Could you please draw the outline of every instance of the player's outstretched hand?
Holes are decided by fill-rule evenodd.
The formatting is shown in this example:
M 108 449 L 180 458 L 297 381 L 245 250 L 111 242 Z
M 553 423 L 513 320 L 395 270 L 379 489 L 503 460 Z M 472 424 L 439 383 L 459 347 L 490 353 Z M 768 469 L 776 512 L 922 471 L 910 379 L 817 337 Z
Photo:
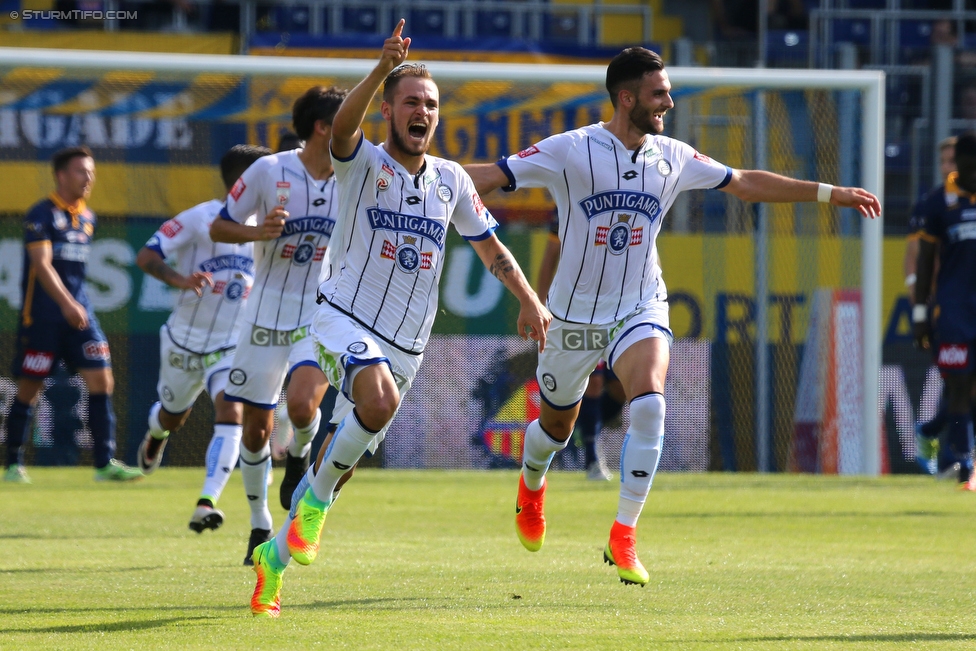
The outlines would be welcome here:
M 393 30 L 391 37 L 385 40 L 380 62 L 385 63 L 388 68 L 391 71 L 405 61 L 408 55 L 408 51 L 411 41 L 410 37 L 404 38 L 401 37 L 402 31 L 405 24 L 405 19 L 401 19 Z
M 203 287 L 208 285 L 212 288 L 214 284 L 211 273 L 201 272 L 195 272 L 189 276 L 184 276 L 183 281 L 178 284 L 179 288 L 184 289 L 192 289 L 198 296 L 202 296 Z
M 542 304 L 533 292 L 530 298 L 521 303 L 517 324 L 520 336 L 525 340 L 531 339 L 538 342 L 540 353 L 544 350 L 547 338 L 547 332 L 552 316 L 548 309 Z
M 839 187 L 834 186 L 830 199 L 830 204 L 838 207 L 855 208 L 861 213 L 863 217 L 872 218 L 879 216 L 881 212 L 881 205 L 879 199 L 871 193 L 861 188 Z
M 87 309 L 76 300 L 71 299 L 69 303 L 62 307 L 62 314 L 70 326 L 79 330 L 83 330 L 89 326 Z
M 261 227 L 260 239 L 265 241 L 277 239 L 283 232 L 285 221 L 290 214 L 280 205 L 274 207 L 265 218 Z

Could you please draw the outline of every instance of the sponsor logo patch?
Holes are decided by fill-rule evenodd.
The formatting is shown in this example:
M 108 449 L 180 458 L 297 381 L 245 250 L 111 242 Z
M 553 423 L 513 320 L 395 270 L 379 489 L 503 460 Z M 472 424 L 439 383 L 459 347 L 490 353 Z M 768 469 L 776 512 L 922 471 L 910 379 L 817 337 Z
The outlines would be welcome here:
M 518 157 L 523 159 L 540 152 L 537 146 L 533 145 L 517 153 Z
M 584 351 L 601 350 L 605 349 L 610 342 L 610 332 L 606 329 L 562 330 L 562 349 L 568 351 Z
M 244 183 L 242 178 L 238 178 L 238 179 L 230 190 L 230 194 L 236 202 L 238 201 L 243 193 L 246 189 L 246 184 Z
M 252 326 L 250 341 L 252 345 L 260 346 L 264 347 L 269 346 L 290 346 L 292 342 L 291 339 L 291 331 L 285 331 L 273 330 L 257 326 Z
M 162 397 L 168 402 L 172 402 L 175 396 L 172 390 L 167 386 L 163 386 L 162 391 Z
M 83 346 L 83 353 L 86 359 L 93 360 L 106 360 L 110 359 L 109 343 L 101 341 L 88 341 Z
M 347 351 L 352 354 L 357 355 L 364 353 L 367 349 L 367 344 L 364 342 L 358 341 L 354 342 L 347 347 Z
M 244 384 L 247 378 L 246 374 L 243 370 L 238 368 L 235 368 L 230 371 L 229 377 L 229 381 L 236 386 L 240 386 Z
M 158 231 L 166 237 L 171 239 L 183 230 L 183 225 L 175 218 L 173 218 L 164 223 Z
M 57 209 L 53 211 L 53 220 L 55 227 L 59 230 L 65 230 L 68 226 L 68 220 L 63 210 Z
M 43 351 L 26 350 L 21 369 L 25 375 L 46 375 L 50 372 L 54 359 L 54 353 Z
M 472 201 L 475 211 L 478 216 L 483 216 L 486 210 L 486 208 L 480 196 L 476 191 L 472 195 Z
M 376 184 L 378 191 L 384 191 L 389 189 L 395 174 L 394 170 L 391 167 L 384 163 L 382 166 L 377 178 Z
M 710 164 L 712 163 L 712 159 L 696 150 L 694 155 L 694 159 L 698 160 L 705 163 Z
M 631 246 L 641 245 L 642 241 L 642 227 L 631 228 L 629 222 L 631 215 L 622 214 L 618 216 L 618 223 L 608 227 L 597 227 L 594 246 L 606 246 L 610 254 L 619 255 L 625 251 Z
M 168 361 L 171 367 L 179 369 L 183 369 L 185 364 L 184 355 L 176 352 L 170 352 L 168 357 Z
M 968 355 L 969 349 L 968 345 L 962 344 L 941 344 L 939 350 L 937 363 L 940 368 L 951 369 L 965 369 L 968 365 Z
M 625 180 L 631 180 L 637 177 L 638 173 L 633 170 L 629 170 L 623 174 L 622 177 Z
M 276 200 L 279 205 L 283 206 L 288 203 L 290 196 L 290 183 L 285 181 L 279 181 L 276 185 Z

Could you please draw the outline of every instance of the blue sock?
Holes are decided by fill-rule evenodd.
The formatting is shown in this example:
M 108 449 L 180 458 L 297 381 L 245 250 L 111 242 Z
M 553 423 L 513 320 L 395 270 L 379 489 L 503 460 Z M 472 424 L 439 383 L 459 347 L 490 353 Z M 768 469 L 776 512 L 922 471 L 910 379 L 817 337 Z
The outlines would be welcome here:
M 948 413 L 949 429 L 947 439 L 949 447 L 955 461 L 959 463 L 964 471 L 972 469 L 972 462 L 970 454 L 973 446 L 973 436 L 970 417 L 968 412 L 962 414 Z M 965 476 L 968 477 L 968 471 Z
M 90 395 L 89 394 L 89 426 L 92 434 L 94 463 L 95 468 L 104 468 L 114 456 L 115 450 L 115 436 L 116 420 L 112 406 L 111 397 L 105 394 Z
M 7 422 L 7 467 L 23 463 L 23 454 L 22 450 L 27 428 L 31 422 L 33 414 L 33 408 L 28 404 L 23 403 L 15 397 L 12 403 Z
M 602 398 L 591 398 L 584 396 L 581 401 L 578 423 L 584 445 L 584 466 L 588 467 L 597 460 L 596 449 L 596 440 L 602 425 Z

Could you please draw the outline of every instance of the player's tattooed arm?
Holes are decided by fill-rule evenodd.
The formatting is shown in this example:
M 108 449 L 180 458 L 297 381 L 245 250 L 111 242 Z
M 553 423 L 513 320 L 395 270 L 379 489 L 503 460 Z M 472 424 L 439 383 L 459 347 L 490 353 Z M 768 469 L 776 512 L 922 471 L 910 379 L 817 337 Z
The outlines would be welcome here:
M 492 274 L 502 282 L 505 283 L 506 277 L 513 272 L 516 267 L 515 263 L 508 251 L 496 255 L 494 261 L 490 264 L 489 269 Z
M 520 310 L 517 323 L 519 335 L 524 339 L 530 338 L 539 342 L 540 351 L 545 348 L 547 330 L 552 317 L 547 308 L 542 304 L 534 290 L 530 286 L 521 269 L 509 250 L 493 234 L 486 239 L 470 242 L 484 264 L 520 302 Z
M 139 252 L 136 259 L 136 263 L 143 272 L 150 275 L 175 288 L 193 290 L 198 296 L 202 296 L 203 287 L 208 285 L 213 286 L 213 281 L 211 275 L 203 272 L 195 272 L 188 276 L 184 276 L 169 266 L 159 253 L 144 246 Z

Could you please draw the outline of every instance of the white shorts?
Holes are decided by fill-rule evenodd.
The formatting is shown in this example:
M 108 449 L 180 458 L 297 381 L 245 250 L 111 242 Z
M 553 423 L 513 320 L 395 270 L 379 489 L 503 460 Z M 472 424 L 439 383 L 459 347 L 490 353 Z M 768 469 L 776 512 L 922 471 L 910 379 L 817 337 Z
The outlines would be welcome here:
M 331 385 L 339 391 L 333 412 L 331 422 L 339 423 L 352 411 L 354 404 L 352 397 L 352 382 L 357 372 L 367 366 L 379 363 L 388 364 L 397 385 L 401 401 L 411 386 L 424 356 L 402 352 L 351 318 L 326 303 L 320 306 L 312 322 L 311 333 L 315 341 L 316 359 Z M 367 452 L 372 455 L 385 436 L 389 423 L 374 438 Z
M 561 410 L 570 408 L 579 402 L 585 391 L 591 374 L 601 359 L 605 360 L 611 371 L 614 363 L 624 351 L 635 343 L 644 339 L 658 337 L 666 339 L 669 345 L 673 342 L 673 335 L 669 327 L 669 309 L 666 301 L 656 301 L 647 307 L 615 323 L 598 325 L 570 323 L 553 318 L 548 330 L 546 349 L 540 354 L 537 375 L 541 398 L 551 407 Z
M 245 323 L 238 342 L 233 366 L 229 373 L 225 396 L 227 400 L 238 402 L 265 409 L 273 409 L 277 406 L 283 384 L 287 376 L 297 367 L 308 365 L 319 367 L 314 351 L 314 343 L 307 325 L 291 331 L 272 330 Z
M 234 348 L 214 352 L 206 355 L 199 355 L 189 352 L 173 343 L 169 335 L 167 327 L 164 323 L 160 330 L 160 370 L 157 391 L 163 408 L 169 413 L 178 414 L 190 409 L 202 391 L 206 390 L 211 400 L 225 389 L 229 372 L 234 360 Z

